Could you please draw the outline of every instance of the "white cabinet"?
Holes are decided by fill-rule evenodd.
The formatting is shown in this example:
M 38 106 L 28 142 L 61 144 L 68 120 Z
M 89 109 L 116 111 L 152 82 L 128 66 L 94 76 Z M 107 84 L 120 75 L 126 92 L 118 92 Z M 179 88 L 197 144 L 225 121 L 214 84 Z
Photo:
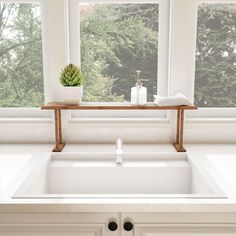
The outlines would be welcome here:
M 193 224 L 191 225 L 187 224 L 171 225 L 173 224 L 160 225 L 156 224 L 154 225 L 150 225 L 146 224 L 148 225 L 134 225 L 134 235 L 137 236 L 217 236 L 235 236 L 236 234 L 236 226 L 230 225 L 215 225 Z
M 0 236 L 120 236 L 119 222 L 120 216 L 118 213 L 76 213 L 70 212 L 72 213 L 0 213 Z M 118 228 L 114 231 L 109 230 L 108 225 L 111 221 L 117 223 Z
M 111 235 L 114 233 L 106 231 L 106 224 L 95 225 L 91 224 L 82 225 L 72 224 L 34 224 L 36 225 L 28 224 L 21 225 L 14 224 L 9 225 L 1 225 L 0 232 L 0 236 L 100 236 Z M 216 236 L 236 236 L 236 227 L 228 225 L 217 226 L 211 225 L 205 226 L 207 225 L 174 225 L 170 224 L 160 225 L 159 224 L 151 225 L 146 224 L 144 225 L 134 224 L 134 227 L 132 231 L 126 232 L 122 227 L 118 231 L 121 236 L 129 235 L 136 236 Z
M 79 224 L 2 224 L 4 225 L 0 225 L 0 235 L 3 236 L 104 236 L 105 234 L 105 224 L 96 225 L 92 224 L 81 225 Z
M 0 214 L 0 236 L 236 236 L 236 217 L 235 213 L 231 213 L 227 214 L 223 213 L 204 213 L 185 213 L 181 214 L 175 213 L 74 213 L 29 213 L 27 214 L 5 213 Z
M 230 214 L 220 213 L 156 213 L 121 213 L 121 220 L 122 224 L 127 221 L 131 221 L 133 225 L 132 231 L 125 231 L 123 228 L 122 236 L 236 236 L 236 217 L 235 213 Z

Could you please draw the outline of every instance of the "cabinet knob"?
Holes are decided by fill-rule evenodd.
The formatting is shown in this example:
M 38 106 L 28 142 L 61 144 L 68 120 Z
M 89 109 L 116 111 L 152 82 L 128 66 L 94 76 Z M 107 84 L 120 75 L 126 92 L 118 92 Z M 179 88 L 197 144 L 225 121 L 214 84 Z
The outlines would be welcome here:
M 133 228 L 133 224 L 130 222 L 125 222 L 123 226 L 124 230 L 127 231 L 131 231 Z
M 112 221 L 108 223 L 108 229 L 111 231 L 116 231 L 118 227 L 117 223 L 113 221 Z

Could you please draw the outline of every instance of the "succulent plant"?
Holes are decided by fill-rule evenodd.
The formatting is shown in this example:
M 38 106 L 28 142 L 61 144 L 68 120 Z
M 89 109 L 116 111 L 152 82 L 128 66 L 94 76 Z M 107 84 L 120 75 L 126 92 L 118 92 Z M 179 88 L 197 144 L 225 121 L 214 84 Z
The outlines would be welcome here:
M 60 75 L 60 83 L 64 86 L 79 86 L 83 85 L 84 81 L 84 77 L 79 67 L 73 64 L 70 64 L 65 66 Z

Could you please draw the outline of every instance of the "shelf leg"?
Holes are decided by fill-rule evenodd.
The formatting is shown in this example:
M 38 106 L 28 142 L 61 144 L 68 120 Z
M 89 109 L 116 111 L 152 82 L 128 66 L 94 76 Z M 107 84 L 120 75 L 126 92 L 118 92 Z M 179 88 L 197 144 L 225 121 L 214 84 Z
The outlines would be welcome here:
M 178 109 L 177 112 L 177 125 L 176 138 L 176 142 L 173 144 L 177 152 L 186 152 L 186 151 L 183 145 L 183 141 L 184 119 L 184 110 L 182 109 Z
M 54 110 L 55 126 L 55 136 L 56 144 L 53 150 L 53 152 L 61 152 L 65 145 L 66 144 L 62 143 L 62 135 L 61 118 L 61 111 L 60 109 L 56 109 Z

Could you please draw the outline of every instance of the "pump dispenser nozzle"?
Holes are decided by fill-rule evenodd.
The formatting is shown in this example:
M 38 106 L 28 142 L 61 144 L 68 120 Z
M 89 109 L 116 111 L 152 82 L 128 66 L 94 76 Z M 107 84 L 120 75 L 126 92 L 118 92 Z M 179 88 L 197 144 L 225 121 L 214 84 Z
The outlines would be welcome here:
M 136 73 L 137 74 L 137 78 L 136 87 L 142 87 L 142 79 L 140 79 L 141 70 L 137 70 Z

